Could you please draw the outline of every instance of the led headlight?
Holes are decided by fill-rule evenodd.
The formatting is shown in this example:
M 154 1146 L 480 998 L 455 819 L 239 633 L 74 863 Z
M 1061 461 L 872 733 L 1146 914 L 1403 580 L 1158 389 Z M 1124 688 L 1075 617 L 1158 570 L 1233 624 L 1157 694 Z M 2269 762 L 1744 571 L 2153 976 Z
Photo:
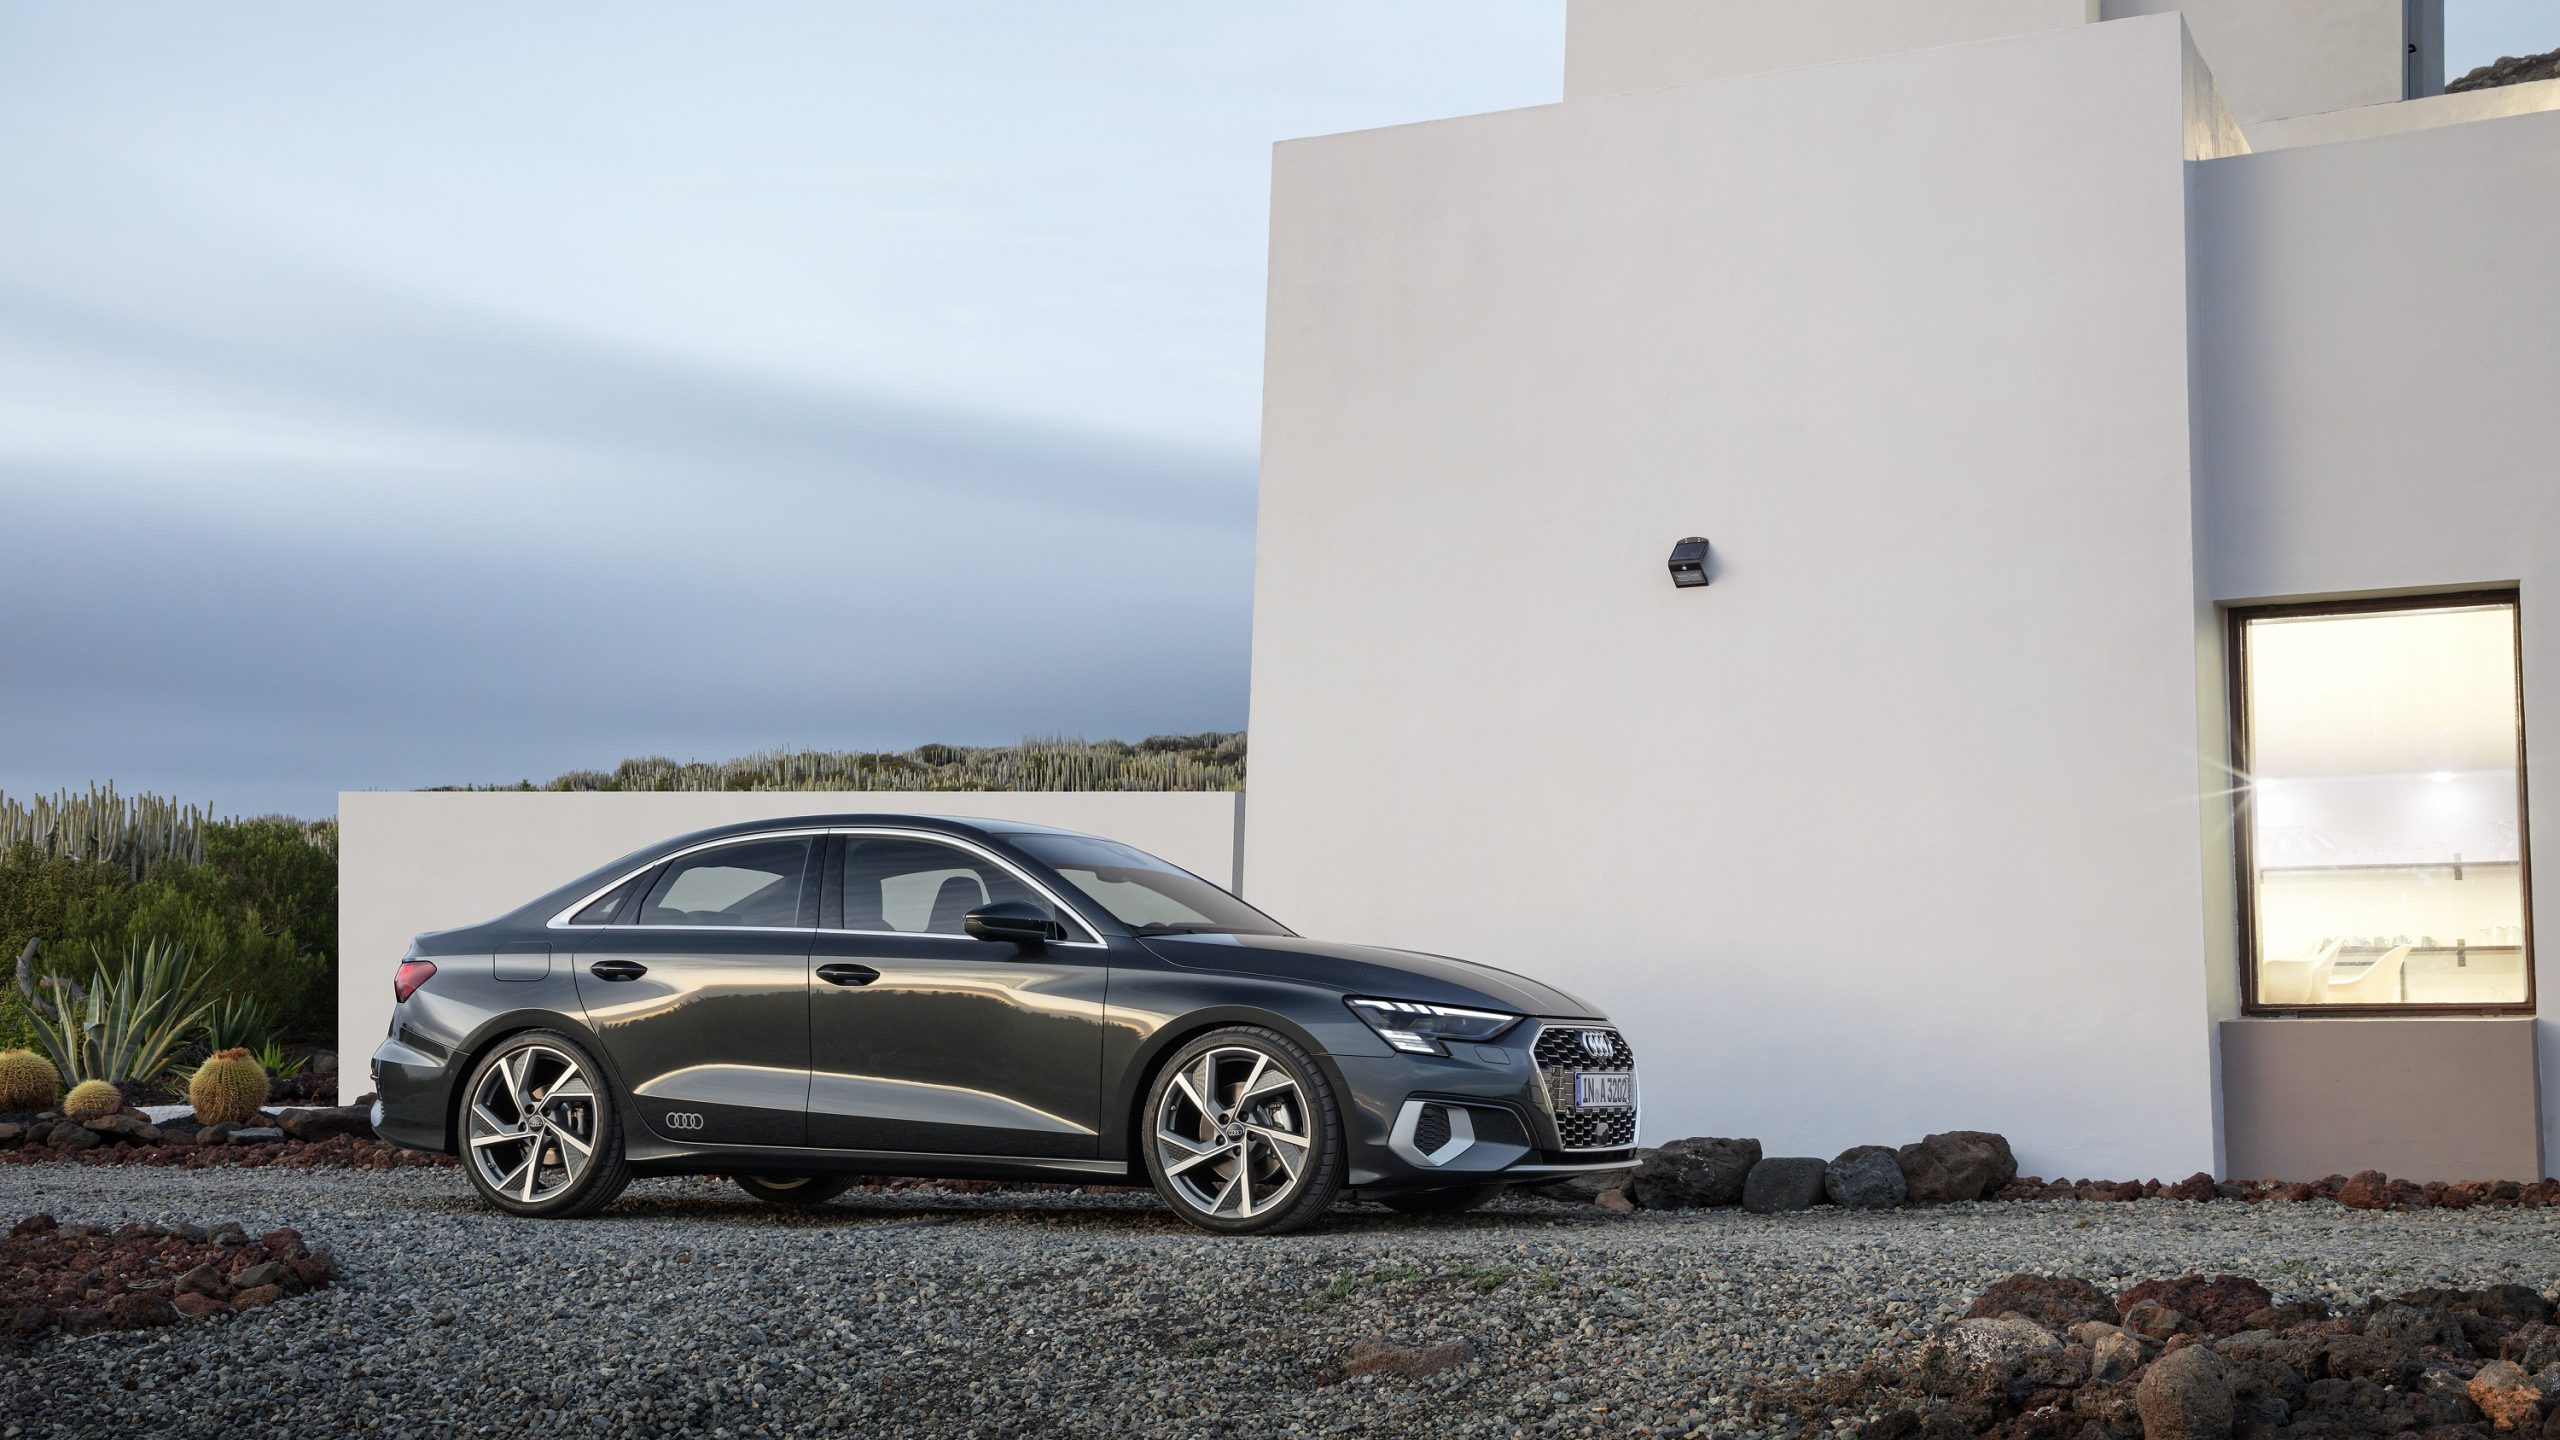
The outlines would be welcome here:
M 1484 1041 L 1496 1038 L 1522 1019 L 1518 1015 L 1409 1001 L 1354 997 L 1345 1003 L 1393 1048 L 1409 1053 L 1444 1056 L 1443 1040 Z

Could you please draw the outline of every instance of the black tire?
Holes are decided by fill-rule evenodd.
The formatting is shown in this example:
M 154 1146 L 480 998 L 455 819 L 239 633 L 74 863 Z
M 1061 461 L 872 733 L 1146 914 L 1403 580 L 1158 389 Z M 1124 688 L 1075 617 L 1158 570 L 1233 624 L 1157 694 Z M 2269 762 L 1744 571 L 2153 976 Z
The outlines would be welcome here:
M 859 1183 L 858 1177 L 784 1177 L 738 1174 L 731 1177 L 749 1196 L 773 1204 L 796 1207 L 809 1207 L 825 1203 L 845 1193 Z
M 594 1214 L 616 1199 L 633 1178 L 625 1155 L 620 1103 L 600 1062 L 577 1040 L 554 1030 L 533 1030 L 506 1037 L 478 1060 L 465 1084 L 457 1121 L 463 1170 L 486 1202 L 507 1213 L 536 1218 L 578 1218 Z M 537 1083 L 552 1064 L 541 1052 L 575 1062 L 588 1093 L 569 1102 L 552 1095 L 548 1103 L 559 1110 L 560 1129 L 570 1130 L 573 1138 L 514 1142 L 532 1145 L 537 1183 L 543 1171 L 543 1156 L 568 1157 L 581 1138 L 592 1148 L 583 1165 L 553 1193 L 544 1193 L 538 1183 L 529 1202 L 518 1184 L 490 1172 L 524 1151 L 509 1144 L 474 1145 L 475 1101 L 500 1068 L 516 1062 Z M 577 1124 L 576 1106 L 581 1099 L 590 1109 L 582 1125 Z M 546 1088 L 561 1089 L 565 1076 L 554 1075 Z M 521 1115 L 507 1116 L 500 1117 L 523 1127 Z M 529 1051 L 536 1053 L 520 1063 L 515 1058 Z M 538 1095 L 533 1108 L 543 1108 Z
M 1510 1187 L 1503 1181 L 1474 1185 L 1402 1192 L 1380 1197 L 1380 1202 L 1390 1209 L 1402 1214 L 1456 1214 L 1478 1209 L 1498 1198 Z
M 1305 1227 L 1332 1206 L 1343 1188 L 1346 1166 L 1344 1139 L 1338 1104 L 1324 1070 L 1306 1050 L 1281 1032 L 1259 1027 L 1237 1025 L 1198 1036 L 1167 1057 L 1151 1080 L 1135 1138 L 1157 1192 L 1179 1217 L 1198 1228 L 1219 1234 L 1279 1234 Z M 1234 1143 L 1242 1148 L 1232 1164 L 1245 1168 L 1248 1194 L 1254 1172 L 1280 1173 L 1286 1169 L 1280 1152 L 1294 1149 L 1266 1138 L 1273 1129 L 1299 1128 L 1307 1152 L 1294 1176 L 1268 1201 L 1245 1213 L 1223 1214 L 1204 1208 L 1187 1190 L 1199 1184 L 1186 1175 L 1172 1174 L 1158 1134 L 1169 1096 L 1208 1058 L 1213 1076 L 1224 1067 L 1251 1067 L 1249 1056 L 1257 1056 L 1286 1075 L 1303 1103 L 1300 1115 L 1285 1116 L 1276 1100 L 1255 1109 L 1270 1123 L 1257 1128 L 1246 1118 Z M 1237 1082 L 1235 1099 L 1250 1100 L 1244 1093 L 1251 1080 Z M 1225 1144 L 1213 1134 L 1204 1138 L 1203 1145 Z M 1254 1152 L 1255 1139 L 1262 1140 L 1262 1155 Z M 1223 1173 L 1212 1164 L 1207 1179 Z M 1222 1186 L 1212 1203 L 1229 1192 Z M 1214 1117 L 1202 1115 L 1215 1130 Z

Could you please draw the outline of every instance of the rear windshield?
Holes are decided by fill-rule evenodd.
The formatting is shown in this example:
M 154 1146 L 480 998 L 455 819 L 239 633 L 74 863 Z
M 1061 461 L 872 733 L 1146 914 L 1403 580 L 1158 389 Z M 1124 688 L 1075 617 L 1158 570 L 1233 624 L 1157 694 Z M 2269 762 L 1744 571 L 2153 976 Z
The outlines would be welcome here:
M 1033 834 L 1006 837 L 1016 846 L 1050 866 L 1079 891 L 1136 934 L 1214 933 L 1288 935 L 1288 929 L 1212 883 L 1137 849 L 1115 842 L 1080 836 Z

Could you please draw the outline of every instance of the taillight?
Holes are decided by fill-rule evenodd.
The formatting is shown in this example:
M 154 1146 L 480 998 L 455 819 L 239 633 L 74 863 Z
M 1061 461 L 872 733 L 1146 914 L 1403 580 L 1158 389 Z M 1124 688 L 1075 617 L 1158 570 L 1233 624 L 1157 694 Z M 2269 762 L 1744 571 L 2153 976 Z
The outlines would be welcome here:
M 406 1002 L 422 984 L 436 973 L 436 967 L 433 962 L 425 960 L 406 960 L 398 967 L 394 981 L 395 1002 Z

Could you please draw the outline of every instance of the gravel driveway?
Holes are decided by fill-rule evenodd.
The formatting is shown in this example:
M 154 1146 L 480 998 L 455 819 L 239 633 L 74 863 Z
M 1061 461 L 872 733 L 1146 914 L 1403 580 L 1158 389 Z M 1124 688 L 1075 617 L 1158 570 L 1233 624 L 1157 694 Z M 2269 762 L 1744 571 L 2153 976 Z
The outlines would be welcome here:
M 2560 1210 L 2359 1212 L 2329 1204 L 2035 1203 L 1756 1218 L 1732 1211 L 1629 1215 L 1521 1201 L 1472 1216 L 1418 1221 L 1348 1206 L 1312 1232 L 1275 1240 L 1216 1239 L 1188 1231 L 1144 1194 L 855 1195 L 810 1213 L 781 1212 L 714 1181 L 641 1182 L 599 1219 L 561 1224 L 516 1220 L 482 1209 L 455 1173 L 25 1167 L 0 1170 L 0 1221 L 43 1210 L 67 1220 L 243 1221 L 251 1232 L 289 1223 L 340 1257 L 340 1283 L 284 1305 L 166 1331 L 49 1338 L 0 1359 L 0 1434 L 309 1437 L 375 1433 L 532 1436 L 893 1434 L 898 1435 L 1747 1434 L 1737 1392 L 1753 1381 L 1843 1366 L 1922 1333 L 1996 1278 L 2020 1270 L 2075 1271 L 2110 1287 L 2195 1269 L 2244 1271 L 2286 1298 L 2500 1281 L 2560 1285 Z M 1341 1375 L 1346 1348 L 1371 1339 L 1418 1345 L 1465 1341 L 1474 1359 L 1436 1376 Z

